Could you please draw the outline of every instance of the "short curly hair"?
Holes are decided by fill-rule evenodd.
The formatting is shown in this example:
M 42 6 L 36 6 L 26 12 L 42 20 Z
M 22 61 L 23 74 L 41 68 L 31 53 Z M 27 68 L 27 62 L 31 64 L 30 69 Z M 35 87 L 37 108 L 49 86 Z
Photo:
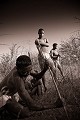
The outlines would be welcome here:
M 58 44 L 57 43 L 53 43 L 53 47 L 57 46 Z
M 18 57 L 16 61 L 16 64 L 17 68 L 27 67 L 28 66 L 32 64 L 31 61 L 30 57 L 26 55 L 22 55 Z
M 38 30 L 38 34 L 42 32 L 43 31 L 45 30 L 41 28 Z

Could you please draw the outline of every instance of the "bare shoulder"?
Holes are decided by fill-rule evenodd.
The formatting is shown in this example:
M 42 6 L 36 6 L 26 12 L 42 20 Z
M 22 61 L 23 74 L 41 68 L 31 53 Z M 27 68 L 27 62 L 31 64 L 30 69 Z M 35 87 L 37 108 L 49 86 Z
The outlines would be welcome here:
M 8 75 L 7 78 L 7 83 L 10 84 L 8 83 L 15 84 L 16 84 L 17 80 L 18 82 L 20 78 L 17 71 L 16 67 L 14 67 Z
M 38 45 L 39 39 L 36 39 L 35 42 L 36 45 Z
M 4 81 L 12 77 L 13 72 L 14 74 L 15 68 L 13 68 L 3 79 L 2 81 Z
M 13 83 L 14 83 L 14 80 L 16 75 L 13 75 L 16 73 L 16 69 L 14 68 L 13 68 L 8 75 L 5 76 L 3 80 L 2 80 L 0 84 L 1 84 L 2 88 L 4 86 L 8 86 Z
M 9 74 L 10 77 L 16 77 L 18 75 L 17 72 L 16 65 L 11 71 Z

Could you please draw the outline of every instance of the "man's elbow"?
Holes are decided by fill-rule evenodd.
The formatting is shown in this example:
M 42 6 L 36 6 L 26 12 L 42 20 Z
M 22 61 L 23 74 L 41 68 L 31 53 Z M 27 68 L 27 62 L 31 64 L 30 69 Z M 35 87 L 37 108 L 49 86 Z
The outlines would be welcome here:
M 46 46 L 49 47 L 49 45 Z
M 25 102 L 28 107 L 29 107 L 33 104 L 33 100 L 29 94 L 28 91 L 19 91 L 19 95 L 24 102 Z

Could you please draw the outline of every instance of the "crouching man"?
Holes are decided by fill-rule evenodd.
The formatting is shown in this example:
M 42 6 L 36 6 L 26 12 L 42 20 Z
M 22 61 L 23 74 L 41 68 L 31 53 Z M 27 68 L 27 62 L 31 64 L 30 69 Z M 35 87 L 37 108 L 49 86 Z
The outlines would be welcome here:
M 45 105 L 41 105 L 37 104 L 32 98 L 30 93 L 29 95 L 29 92 L 26 90 L 25 85 L 25 80 L 27 79 L 28 75 L 30 75 L 36 78 L 37 80 L 41 78 L 44 74 L 48 68 L 46 66 L 40 73 L 34 74 L 36 73 L 31 73 L 32 68 L 32 64 L 30 59 L 29 57 L 25 55 L 22 55 L 18 57 L 16 61 L 16 65 L 6 77 L 1 81 L 0 86 L 0 96 L 6 96 L 4 95 L 8 96 L 9 99 L 7 100 L 5 105 L 3 107 L 10 113 L 17 117 L 18 115 L 18 118 L 24 118 L 29 116 L 33 114 L 30 113 L 30 111 L 38 111 L 47 109 L 52 108 L 52 105 L 47 106 Z M 15 100 L 13 96 L 14 96 L 15 93 L 18 93 L 22 100 L 26 103 L 26 107 L 22 106 L 20 103 Z

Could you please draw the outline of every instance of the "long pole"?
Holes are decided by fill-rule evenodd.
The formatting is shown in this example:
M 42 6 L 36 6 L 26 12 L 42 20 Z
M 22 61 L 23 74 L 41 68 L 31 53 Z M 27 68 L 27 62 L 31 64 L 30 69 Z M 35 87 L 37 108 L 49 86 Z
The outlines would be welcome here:
M 53 77 L 52 70 L 51 72 L 50 68 L 49 66 L 49 71 L 52 78 L 52 82 L 53 81 L 57 92 L 59 97 L 63 104 L 64 109 L 68 120 L 69 120 L 68 113 L 66 107 L 66 103 L 61 95 L 57 85 L 55 79 Z

